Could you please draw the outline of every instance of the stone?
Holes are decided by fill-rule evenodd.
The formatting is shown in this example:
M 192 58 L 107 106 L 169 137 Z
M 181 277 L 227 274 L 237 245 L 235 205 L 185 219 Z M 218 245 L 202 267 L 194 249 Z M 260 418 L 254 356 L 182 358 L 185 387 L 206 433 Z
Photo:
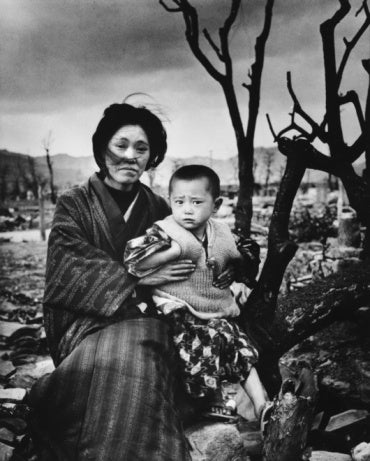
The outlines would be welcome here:
M 370 461 L 370 443 L 362 442 L 352 449 L 352 460 L 355 461 Z
M 368 419 L 369 413 L 365 410 L 360 410 L 352 409 L 336 415 L 332 416 L 329 421 L 325 429 L 328 432 L 332 432 L 340 430 L 354 424 L 364 423 Z
M 33 325 L 31 324 L 26 326 L 23 324 L 16 322 L 0 321 L 0 336 L 4 337 L 8 339 L 12 338 L 13 339 L 27 333 L 27 334 L 31 332 L 35 333 L 39 328 L 40 330 L 40 325 Z
M 9 385 L 13 387 L 19 387 L 23 388 L 30 389 L 35 382 L 44 375 L 52 372 L 55 368 L 52 360 L 49 358 L 37 362 L 34 364 L 28 364 L 17 367 L 16 373 L 12 375 L 8 382 Z
M 23 401 L 23 400 L 26 395 L 26 390 L 22 388 L 9 388 L 5 389 L 0 389 L 0 402 L 11 402 L 15 403 Z
M 319 451 L 313 451 L 311 456 L 310 461 L 351 461 L 351 456 L 346 454 L 333 452 Z
M 3 427 L 4 428 L 0 428 L 0 441 L 3 442 L 10 444 L 13 444 L 16 438 L 15 434 L 8 429 Z
M 228 461 L 232 459 L 234 461 L 240 461 L 245 460 L 248 454 L 240 434 L 235 424 L 217 423 L 200 423 L 185 430 L 185 433 L 192 449 L 191 452 L 192 461 Z
M 14 448 L 1 442 L 0 443 L 0 461 L 10 461 L 12 457 L 14 449 Z
M 25 433 L 27 428 L 27 424 L 26 423 L 23 419 L 14 417 L 12 416 L 2 416 L 4 417 L 0 417 L 0 428 L 4 427 L 10 430 L 16 434 L 16 435 L 20 435 Z
M 339 219 L 338 224 L 338 241 L 339 245 L 349 247 L 359 247 L 361 243 L 361 239 L 360 224 L 357 218 L 349 213 L 342 213 Z
M 5 380 L 15 373 L 16 371 L 16 369 L 13 365 L 11 361 L 7 360 L 0 360 L 0 380 Z
M 19 310 L 19 306 L 17 306 L 11 302 L 7 300 L 3 300 L 0 304 L 0 312 L 6 314 L 11 314 L 15 311 Z

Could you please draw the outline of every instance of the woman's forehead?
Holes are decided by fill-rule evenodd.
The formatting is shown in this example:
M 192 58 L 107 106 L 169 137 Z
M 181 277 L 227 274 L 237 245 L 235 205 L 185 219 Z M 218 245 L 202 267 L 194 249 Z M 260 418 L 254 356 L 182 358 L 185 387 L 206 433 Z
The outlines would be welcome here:
M 134 141 L 141 140 L 147 142 L 148 142 L 148 138 L 145 131 L 143 129 L 140 125 L 124 125 L 117 130 L 112 137 L 112 141 L 114 139 L 123 139 L 136 140 Z

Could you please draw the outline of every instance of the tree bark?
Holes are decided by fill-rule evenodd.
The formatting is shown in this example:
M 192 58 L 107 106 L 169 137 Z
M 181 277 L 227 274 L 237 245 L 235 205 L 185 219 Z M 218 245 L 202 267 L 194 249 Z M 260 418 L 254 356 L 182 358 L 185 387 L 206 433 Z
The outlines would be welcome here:
M 311 371 L 307 368 L 302 368 L 297 379 L 293 378 L 288 378 L 284 380 L 279 398 L 275 400 L 272 414 L 268 423 L 267 432 L 264 440 L 263 453 L 263 461 L 294 461 L 301 460 L 306 446 L 308 432 L 312 424 L 317 397 L 317 388 Z

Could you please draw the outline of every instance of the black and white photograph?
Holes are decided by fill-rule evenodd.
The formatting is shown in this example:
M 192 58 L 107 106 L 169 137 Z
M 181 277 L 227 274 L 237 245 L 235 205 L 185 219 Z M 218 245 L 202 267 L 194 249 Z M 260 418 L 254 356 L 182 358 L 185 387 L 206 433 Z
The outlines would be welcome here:
M 370 2 L 366 0 L 0 0 L 0 461 L 370 461 Z

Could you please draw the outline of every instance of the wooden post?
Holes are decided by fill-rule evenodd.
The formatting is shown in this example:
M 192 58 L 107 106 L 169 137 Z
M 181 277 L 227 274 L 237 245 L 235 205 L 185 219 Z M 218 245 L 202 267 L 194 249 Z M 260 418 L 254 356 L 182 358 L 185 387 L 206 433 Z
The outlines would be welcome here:
M 45 210 L 44 193 L 44 189 L 43 185 L 39 184 L 38 185 L 38 193 L 39 213 L 39 217 L 40 221 L 39 228 L 40 228 L 41 240 L 44 241 L 46 240 L 45 223 Z

